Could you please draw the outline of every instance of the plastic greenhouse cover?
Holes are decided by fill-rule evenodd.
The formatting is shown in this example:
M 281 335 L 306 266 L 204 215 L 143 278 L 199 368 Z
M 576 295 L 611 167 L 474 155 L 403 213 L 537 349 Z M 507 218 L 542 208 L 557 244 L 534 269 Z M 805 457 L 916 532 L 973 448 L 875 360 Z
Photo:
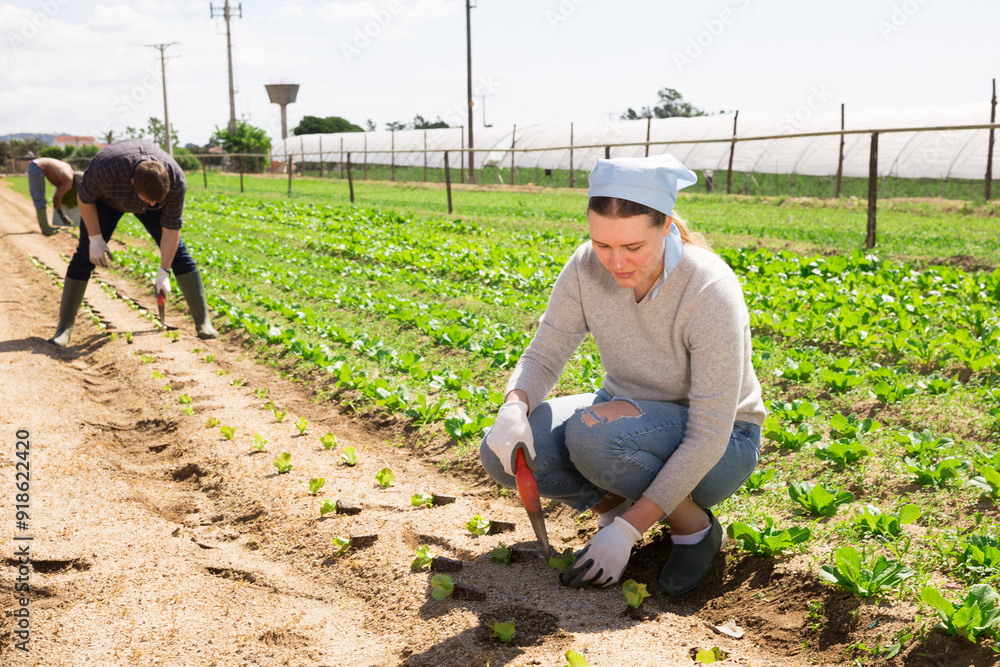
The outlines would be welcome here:
M 391 164 L 390 150 L 413 152 L 396 154 L 395 165 L 443 167 L 443 150 L 458 151 L 465 143 L 463 128 L 439 129 L 298 135 L 276 143 L 271 152 L 275 160 L 286 156 L 286 146 L 294 161 L 317 161 L 340 162 L 342 153 L 352 152 L 351 163 L 361 165 L 366 148 L 368 163 Z M 989 129 L 886 133 L 880 134 L 878 174 L 910 178 L 985 178 Z M 510 168 L 512 140 L 516 139 L 514 161 L 516 168 L 570 169 L 570 123 L 475 129 L 475 167 L 491 166 Z M 727 169 L 733 122 L 731 114 L 705 117 L 654 119 L 649 123 L 650 141 L 672 141 L 681 143 L 649 146 L 650 155 L 670 152 L 692 170 Z M 840 136 L 829 136 L 737 142 L 734 155 L 733 171 L 815 175 L 835 175 Z M 985 124 L 989 122 L 989 103 L 950 108 L 930 107 L 900 111 L 873 110 L 852 112 L 846 114 L 846 130 L 875 130 Z M 647 119 L 601 123 L 578 123 L 573 126 L 573 146 L 598 146 L 572 149 L 572 168 L 589 171 L 604 154 L 604 145 L 611 145 L 611 158 L 645 156 L 645 146 L 614 146 L 622 143 L 646 142 Z M 796 116 L 741 115 L 738 122 L 738 138 L 840 130 L 840 113 L 813 114 L 803 105 Z M 844 176 L 868 177 L 870 134 L 845 135 Z M 452 167 L 459 167 L 462 158 L 456 151 L 448 158 Z M 719 139 L 717 143 L 689 143 L 705 139 Z

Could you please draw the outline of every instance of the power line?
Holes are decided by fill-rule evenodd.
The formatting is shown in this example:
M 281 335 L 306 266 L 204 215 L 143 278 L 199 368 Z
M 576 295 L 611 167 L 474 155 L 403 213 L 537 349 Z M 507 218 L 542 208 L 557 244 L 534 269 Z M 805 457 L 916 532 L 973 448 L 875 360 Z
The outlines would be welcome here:
M 235 134 L 236 128 L 235 98 L 233 72 L 232 48 L 230 22 L 233 12 L 230 7 L 229 0 L 225 0 L 224 6 L 219 10 L 226 23 L 227 50 L 228 60 L 229 90 L 230 120 L 229 125 L 230 134 Z M 217 10 L 210 2 L 210 17 L 215 19 Z M 236 9 L 239 18 L 242 18 L 242 4 L 240 3 Z
M 172 155 L 172 141 L 170 124 L 168 111 L 166 78 L 165 73 L 165 59 L 166 61 L 165 51 L 168 47 L 178 44 L 176 41 L 172 43 L 152 44 L 145 45 L 152 48 L 156 48 L 160 51 L 161 63 L 161 74 L 163 91 L 164 113 L 165 143 L 167 154 Z

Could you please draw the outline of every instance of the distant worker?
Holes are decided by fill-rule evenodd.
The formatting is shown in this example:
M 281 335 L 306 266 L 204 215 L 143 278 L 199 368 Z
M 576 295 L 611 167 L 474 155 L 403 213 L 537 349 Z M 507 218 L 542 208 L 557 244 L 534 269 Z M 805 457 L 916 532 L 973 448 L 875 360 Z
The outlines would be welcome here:
M 78 247 L 67 269 L 57 331 L 51 342 L 64 348 L 69 343 L 77 312 L 83 300 L 89 278 L 96 264 L 105 267 L 113 257 L 107 245 L 124 213 L 133 213 L 160 248 L 161 263 L 154 286 L 155 292 L 170 292 L 170 274 L 172 270 L 194 320 L 199 339 L 214 339 L 218 335 L 212 326 L 201 276 L 180 235 L 186 186 L 183 170 L 174 159 L 156 145 L 146 140 L 132 139 L 113 143 L 99 152 L 90 163 L 78 186 L 78 197 L 82 223 Z
M 38 158 L 28 163 L 27 174 L 30 194 L 36 209 L 36 216 L 43 235 L 50 236 L 59 233 L 59 229 L 49 224 L 46 207 L 46 180 L 56 188 L 53 198 L 53 206 L 55 213 L 62 221 L 62 226 L 74 226 L 73 221 L 63 212 L 62 205 L 64 196 L 70 195 L 72 201 L 75 206 L 74 171 L 70 165 L 63 161 L 51 158 Z

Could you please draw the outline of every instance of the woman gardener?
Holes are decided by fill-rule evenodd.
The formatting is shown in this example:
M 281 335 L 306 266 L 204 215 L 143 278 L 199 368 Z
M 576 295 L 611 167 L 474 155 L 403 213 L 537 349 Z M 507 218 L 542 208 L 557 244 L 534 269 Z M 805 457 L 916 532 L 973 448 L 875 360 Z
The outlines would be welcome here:
M 698 178 L 671 155 L 598 161 L 590 177 L 588 216 L 590 239 L 578 248 L 561 271 L 537 331 L 507 382 L 505 400 L 480 449 L 482 464 L 493 479 L 513 489 L 515 451 L 523 448 L 542 495 L 565 503 L 578 511 L 594 510 L 600 528 L 562 577 L 572 587 L 617 583 L 641 534 L 662 518 L 669 527 L 673 548 L 659 579 L 661 591 L 672 597 L 690 592 L 703 580 L 723 542 L 723 530 L 710 508 L 736 492 L 757 465 L 765 409 L 752 363 L 749 319 L 739 280 L 729 267 L 673 213 L 679 189 L 694 184 Z M 587 332 L 596 340 L 605 374 L 600 391 L 544 400 Z

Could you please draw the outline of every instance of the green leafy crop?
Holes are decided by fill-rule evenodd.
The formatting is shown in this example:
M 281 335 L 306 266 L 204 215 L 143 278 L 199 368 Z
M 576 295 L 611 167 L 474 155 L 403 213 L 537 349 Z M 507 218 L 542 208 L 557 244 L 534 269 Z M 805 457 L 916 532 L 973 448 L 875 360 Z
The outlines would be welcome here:
M 424 545 L 417 548 L 415 554 L 415 559 L 411 562 L 410 571 L 417 571 L 430 564 L 433 559 L 432 553 L 428 545 Z
M 623 584 L 622 591 L 628 605 L 633 608 L 638 608 L 642 603 L 644 599 L 650 595 L 648 592 L 645 584 L 641 584 L 632 579 L 628 579 Z
M 835 515 L 839 506 L 853 502 L 855 498 L 852 493 L 841 490 L 830 491 L 824 486 L 807 482 L 797 482 L 791 484 L 788 490 L 790 498 L 807 510 L 810 514 L 829 517 Z
M 859 440 L 854 439 L 842 438 L 816 448 L 815 452 L 816 458 L 832 461 L 839 469 L 844 469 L 864 458 L 871 455 L 870 450 Z
M 346 446 L 341 454 L 341 458 L 344 463 L 349 466 L 354 466 L 358 461 L 358 456 L 356 452 L 356 448 L 352 446 Z
M 758 469 L 753 471 L 744 484 L 744 488 L 749 492 L 761 491 L 770 483 L 777 478 L 777 470 L 773 468 L 763 469 Z
M 304 435 L 308 427 L 309 422 L 303 417 L 299 417 L 295 424 L 295 426 L 301 435 Z
M 308 481 L 309 495 L 316 496 L 325 484 L 325 478 L 310 478 Z
M 260 434 L 255 432 L 253 436 L 253 440 L 252 449 L 255 451 L 264 451 L 265 446 L 269 441 Z
M 565 655 L 566 662 L 568 663 L 562 667 L 590 667 L 590 665 L 580 653 L 572 650 L 568 650 Z
M 450 576 L 446 574 L 436 574 L 431 578 L 432 594 L 435 600 L 442 601 L 452 594 L 454 586 L 453 582 Z
M 914 572 L 895 560 L 889 560 L 880 555 L 873 561 L 863 562 L 861 554 L 853 547 L 845 546 L 835 552 L 833 565 L 824 565 L 821 569 L 820 578 L 844 587 L 858 597 L 866 598 L 880 595 L 898 588 L 905 580 L 913 576 Z
M 324 516 L 327 514 L 335 511 L 337 507 L 337 502 L 327 498 L 321 501 L 320 506 L 320 516 Z
M 491 522 L 483 518 L 477 514 L 465 524 L 470 533 L 480 536 L 485 535 L 489 530 L 491 526 Z
M 206 420 L 205 428 L 213 428 L 218 425 L 220 420 L 213 416 L 211 416 Z
M 376 482 L 383 488 L 388 488 L 392 483 L 395 478 L 395 476 L 390 469 L 386 467 L 380 470 L 376 475 Z
M 224 426 L 220 426 L 220 431 L 223 436 L 226 440 L 233 440 L 237 427 Z
M 563 573 L 571 566 L 575 559 L 574 549 L 568 548 L 560 554 L 556 556 L 549 556 L 548 561 L 549 566 L 558 570 Z
M 974 643 L 982 636 L 997 638 L 1000 624 L 1000 609 L 997 605 L 997 593 L 989 584 L 975 584 L 969 588 L 964 599 L 957 603 L 953 603 L 945 599 L 936 589 L 929 587 L 922 588 L 920 595 L 921 600 L 936 610 L 943 621 L 938 626 L 950 634 L 962 637 Z
M 902 534 L 901 526 L 913 523 L 919 518 L 921 513 L 919 507 L 913 504 L 907 504 L 900 507 L 897 513 L 885 512 L 873 505 L 864 506 L 860 511 L 851 516 L 850 521 L 861 534 L 869 534 L 878 538 L 895 538 Z
M 324 449 L 329 451 L 336 448 L 337 444 L 337 440 L 335 435 L 331 433 L 328 433 L 322 436 L 321 436 L 319 440 Z
M 335 548 L 334 557 L 338 557 L 346 552 L 351 546 L 351 541 L 349 537 L 337 536 L 330 540 Z
M 281 454 L 274 460 L 273 464 L 277 469 L 279 474 L 285 474 L 291 471 L 292 467 L 291 460 L 291 454 L 287 452 Z
M 504 542 L 500 542 L 497 547 L 491 550 L 491 551 L 487 559 L 493 562 L 510 565 L 511 560 L 511 550 L 502 543 Z
M 411 505 L 415 507 L 430 507 L 433 505 L 434 499 L 433 495 L 425 492 L 417 492 L 411 496 Z
M 495 620 L 491 623 L 487 623 L 487 627 L 491 630 L 491 636 L 500 639 L 501 642 L 506 643 L 510 643 L 515 635 L 515 620 L 512 618 L 509 622 L 499 622 Z
M 754 528 L 745 523 L 735 522 L 730 525 L 727 530 L 730 537 L 738 541 L 743 549 L 748 552 L 766 557 L 773 557 L 808 540 L 811 535 L 810 528 L 794 527 L 782 530 L 774 529 L 774 520 L 770 517 L 765 517 L 763 527 Z

